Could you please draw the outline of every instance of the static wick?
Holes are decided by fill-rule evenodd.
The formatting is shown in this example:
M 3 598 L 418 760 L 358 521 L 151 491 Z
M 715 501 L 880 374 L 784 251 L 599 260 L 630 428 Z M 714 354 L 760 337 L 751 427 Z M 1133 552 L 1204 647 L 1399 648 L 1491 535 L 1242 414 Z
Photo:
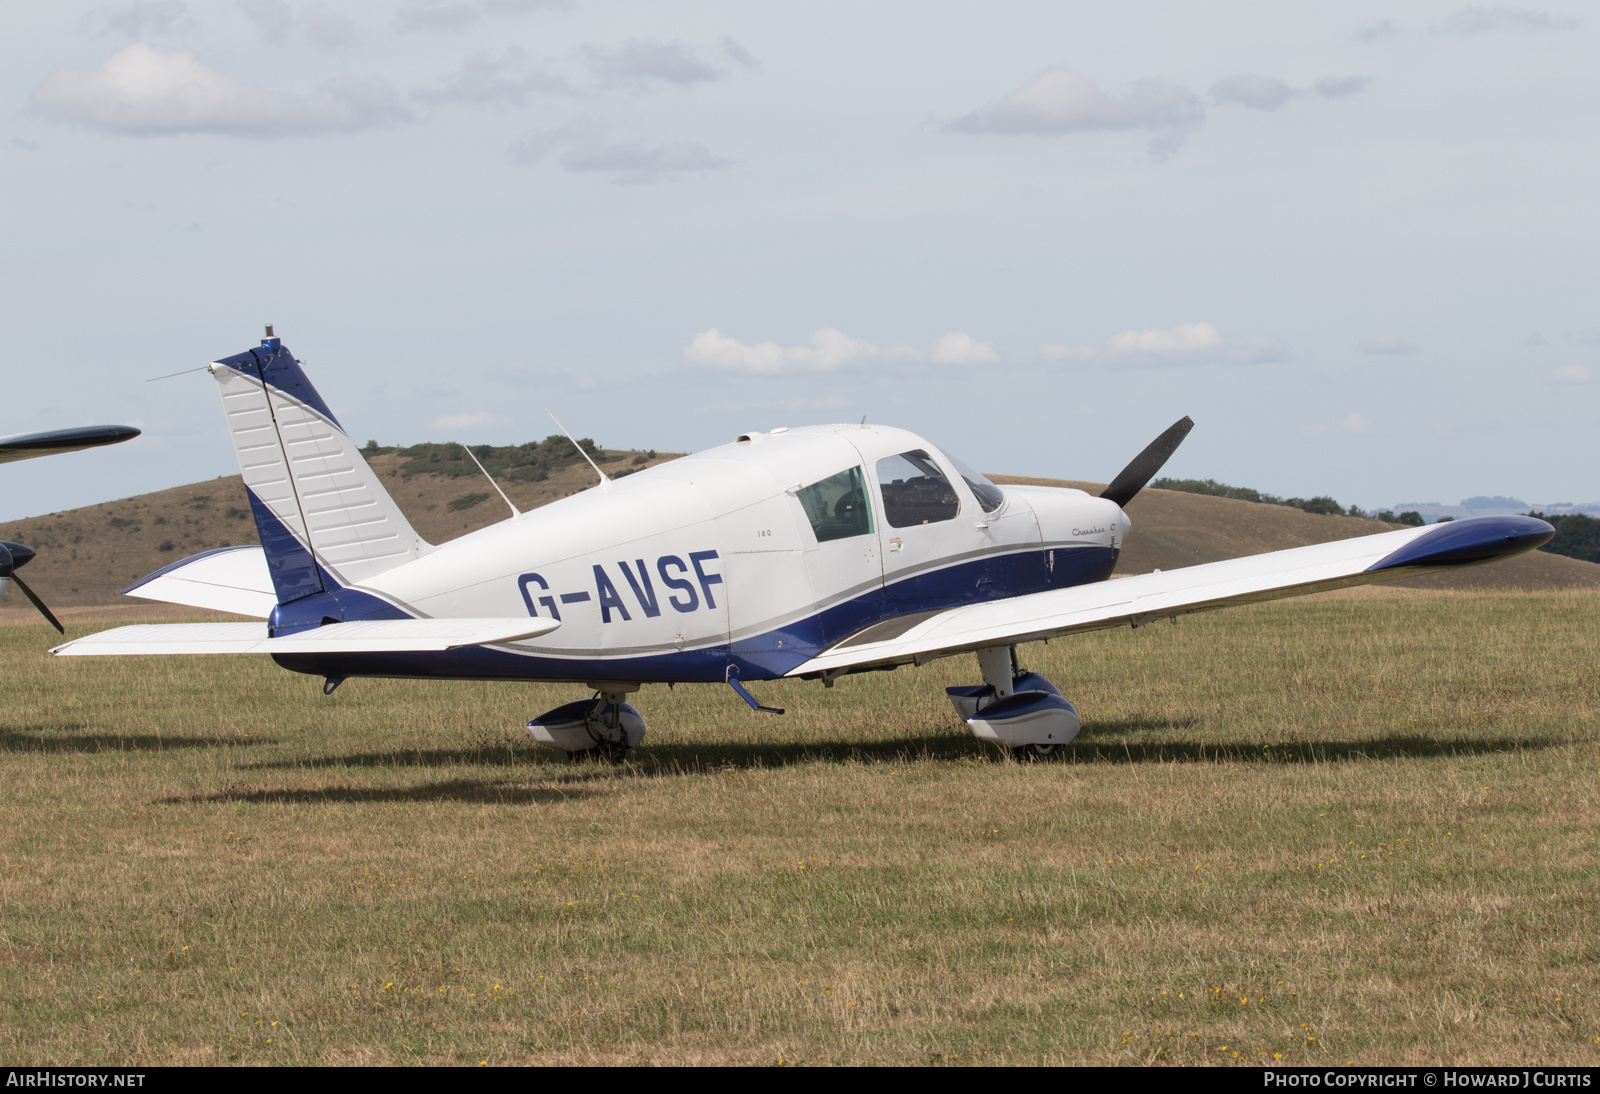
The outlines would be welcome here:
M 547 413 L 566 437 L 572 442 L 577 450 L 596 472 L 600 479 L 602 486 L 608 486 L 611 481 L 582 447 L 578 443 L 548 408 Z
M 473 453 L 469 447 L 457 441 L 469 457 L 490 482 L 511 510 L 514 519 L 519 518 L 523 515 L 515 506 Z

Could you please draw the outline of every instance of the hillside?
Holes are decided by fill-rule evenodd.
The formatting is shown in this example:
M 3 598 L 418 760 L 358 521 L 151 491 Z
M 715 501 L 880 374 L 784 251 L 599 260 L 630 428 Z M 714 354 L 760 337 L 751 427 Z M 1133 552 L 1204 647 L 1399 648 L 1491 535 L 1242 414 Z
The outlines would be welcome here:
M 1399 527 L 1361 518 L 1307 513 L 1293 508 L 1147 487 L 1126 508 L 1133 525 L 1117 568 L 1119 574 L 1145 573 L 1158 568 L 1162 570 L 1370 534 Z M 1540 590 L 1600 587 L 1600 565 L 1541 551 L 1493 565 L 1399 581 L 1392 587 L 1426 589 L 1493 589 Z M 996 475 L 995 482 L 1076 487 L 1097 494 L 1104 488 L 1102 484 Z
M 23 574 L 50 606 L 65 609 L 107 605 L 131 606 L 119 589 L 169 563 L 209 548 L 258 542 L 239 475 L 230 476 L 113 502 L 0 524 L 0 538 L 28 544 L 41 552 Z M 1127 507 L 1134 524 L 1117 571 L 1126 574 L 1173 568 L 1372 533 L 1391 527 L 1366 519 L 1312 514 L 1282 506 L 1148 488 Z M 368 460 L 421 535 L 438 544 L 504 519 L 507 510 L 480 475 L 461 476 L 457 467 L 435 474 L 391 449 Z M 1600 565 L 1540 552 L 1489 567 L 1398 582 L 1399 586 L 1440 589 L 1495 588 L 1532 590 L 1600 587 Z M 498 477 L 518 508 L 532 509 L 594 485 L 594 473 L 574 455 L 550 468 L 543 482 Z M 676 458 L 676 454 L 605 450 L 607 474 L 651 466 Z M 1080 487 L 1098 493 L 1098 484 L 995 475 L 996 482 Z M 1 608 L 31 613 L 21 598 L 8 597 Z
M 192 554 L 216 547 L 259 543 L 240 475 L 234 475 L 102 504 L 0 524 L 0 539 L 27 544 L 39 552 L 22 575 L 51 608 L 131 603 L 119 591 L 141 577 Z M 415 471 L 396 451 L 388 450 L 368 461 L 420 535 L 429 542 L 441 543 L 504 519 L 510 513 L 481 474 L 464 477 Z M 520 510 L 532 509 L 595 485 L 595 473 L 575 454 L 550 469 L 543 482 L 501 478 L 499 483 Z M 605 449 L 602 465 L 610 476 L 676 459 L 677 454 Z M 26 602 L 7 596 L 5 608 L 27 608 Z

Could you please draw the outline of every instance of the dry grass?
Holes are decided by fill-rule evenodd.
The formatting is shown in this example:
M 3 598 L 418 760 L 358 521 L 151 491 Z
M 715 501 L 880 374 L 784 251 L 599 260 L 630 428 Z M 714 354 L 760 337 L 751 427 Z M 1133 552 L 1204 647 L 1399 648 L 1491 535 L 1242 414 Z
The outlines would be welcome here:
M 1068 762 L 1025 766 L 996 758 L 959 729 L 940 689 L 975 677 L 967 658 L 820 685 L 757 685 L 787 716 L 754 715 L 722 688 L 647 689 L 647 747 L 626 766 L 570 765 L 528 742 L 520 723 L 575 693 L 544 687 L 351 680 L 335 696 L 260 659 L 48 660 L 43 627 L 0 628 L 11 669 L 1 738 L 0 1053 L 14 1063 L 1039 1062 L 1600 1063 L 1595 709 L 1600 686 L 1600 594 L 1328 596 L 1026 648 L 1024 658 L 1080 703 L 1087 727 Z

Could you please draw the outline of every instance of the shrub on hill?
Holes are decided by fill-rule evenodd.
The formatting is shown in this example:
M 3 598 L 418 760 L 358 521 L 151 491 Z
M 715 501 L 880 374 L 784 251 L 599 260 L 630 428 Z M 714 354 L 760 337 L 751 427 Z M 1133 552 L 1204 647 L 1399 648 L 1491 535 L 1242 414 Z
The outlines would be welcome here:
M 1296 508 L 1309 513 L 1366 517 L 1370 516 L 1357 506 L 1346 508 L 1330 496 L 1318 496 L 1307 499 L 1298 497 L 1284 498 L 1248 488 L 1234 486 L 1213 480 L 1157 478 L 1148 485 L 1157 488 Z M 1394 523 L 1411 523 L 1390 515 L 1386 518 L 1380 515 L 1372 519 L 1386 519 Z M 1421 517 L 1413 513 L 1408 515 L 1416 518 L 1417 525 L 1423 523 Z
M 471 448 L 472 453 L 493 476 L 513 481 L 537 482 L 545 480 L 551 471 L 582 459 L 571 441 L 562 434 L 548 436 L 545 441 L 506 446 L 478 445 Z M 385 447 L 370 439 L 361 451 L 367 459 L 395 452 L 401 459 L 400 476 L 406 479 L 418 474 L 431 474 L 454 478 L 476 476 L 480 473 L 460 445 L 453 443 L 425 443 L 402 447 Z M 598 448 L 591 438 L 579 438 L 577 442 L 597 464 L 623 459 L 623 453 L 608 453 Z
M 1586 561 L 1600 563 L 1600 520 L 1582 514 L 1550 515 L 1535 511 L 1528 515 L 1548 522 L 1556 528 L 1556 534 L 1552 540 L 1539 550 Z
M 1416 511 L 1403 511 L 1397 514 L 1390 510 L 1383 510 L 1369 515 L 1371 518 L 1389 523 L 1415 527 L 1425 526 L 1426 520 Z

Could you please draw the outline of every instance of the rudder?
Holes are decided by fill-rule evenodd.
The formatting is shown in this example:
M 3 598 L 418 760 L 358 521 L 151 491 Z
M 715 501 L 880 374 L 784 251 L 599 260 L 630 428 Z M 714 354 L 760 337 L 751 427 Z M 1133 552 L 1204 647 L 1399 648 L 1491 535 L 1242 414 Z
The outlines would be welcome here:
M 270 331 L 259 347 L 212 363 L 209 368 L 218 383 L 225 414 L 280 605 L 325 590 L 325 577 L 347 587 L 424 555 L 434 548 L 418 536 L 307 378 L 297 360 Z

